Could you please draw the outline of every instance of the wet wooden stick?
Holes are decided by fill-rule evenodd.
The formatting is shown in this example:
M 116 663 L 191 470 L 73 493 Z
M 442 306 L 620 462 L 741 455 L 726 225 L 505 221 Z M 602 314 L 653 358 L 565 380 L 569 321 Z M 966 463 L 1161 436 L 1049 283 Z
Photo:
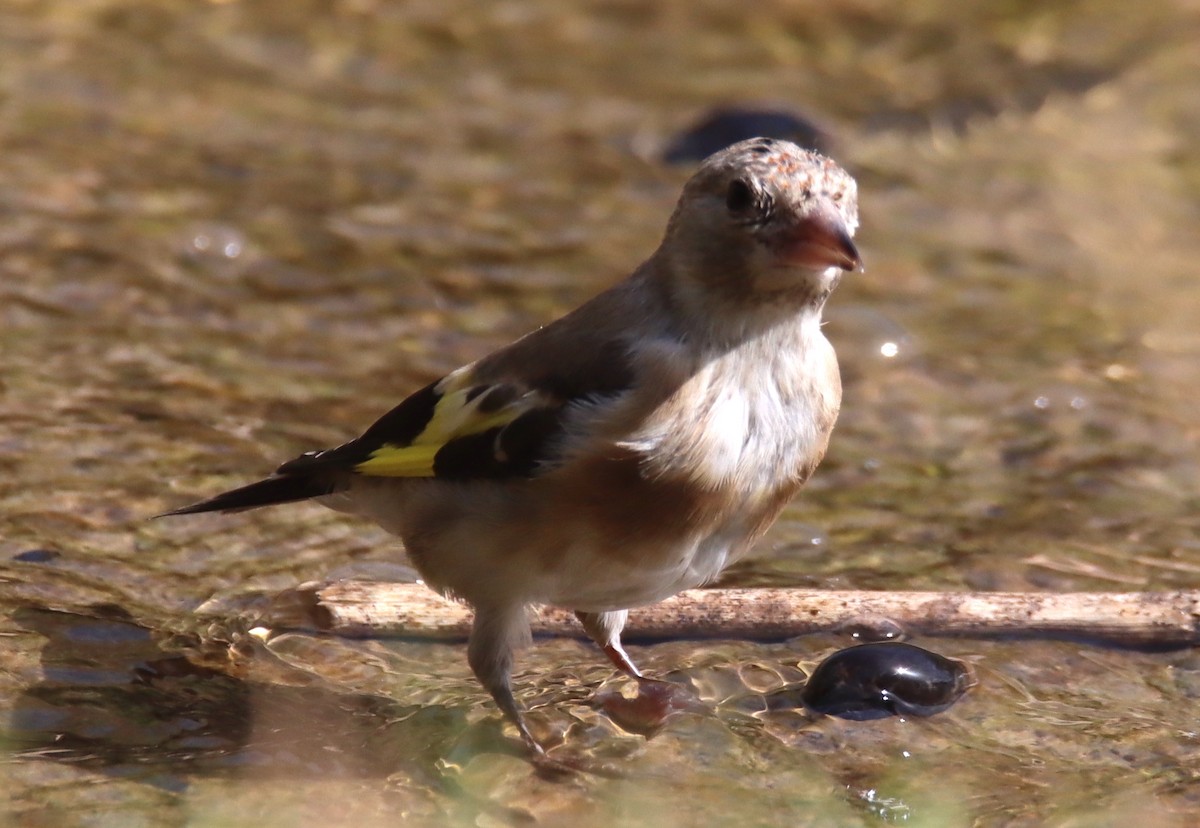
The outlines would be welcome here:
M 1010 635 L 1076 636 L 1119 644 L 1143 646 L 1184 646 L 1200 643 L 1200 592 L 1054 593 L 906 592 L 832 591 L 776 588 L 691 590 L 652 606 L 632 610 L 625 631 L 625 639 L 709 637 L 775 639 L 815 632 L 843 630 L 860 625 L 870 629 L 893 623 L 906 632 L 927 635 L 991 636 Z M 349 636 L 463 639 L 470 629 L 471 613 L 468 607 L 442 598 L 419 584 L 343 582 L 323 585 L 306 585 L 277 598 L 262 620 L 264 627 L 314 629 Z M 546 607 L 532 615 L 535 634 L 579 637 L 584 633 L 570 612 Z

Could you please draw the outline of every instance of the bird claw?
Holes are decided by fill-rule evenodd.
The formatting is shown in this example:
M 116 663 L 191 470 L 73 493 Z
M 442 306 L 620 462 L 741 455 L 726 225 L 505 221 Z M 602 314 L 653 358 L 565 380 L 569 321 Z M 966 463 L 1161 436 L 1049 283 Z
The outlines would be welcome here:
M 549 780 L 559 780 L 581 774 L 613 779 L 627 778 L 628 774 L 611 766 L 580 756 L 551 756 L 543 752 L 531 755 L 531 763 L 539 775 Z

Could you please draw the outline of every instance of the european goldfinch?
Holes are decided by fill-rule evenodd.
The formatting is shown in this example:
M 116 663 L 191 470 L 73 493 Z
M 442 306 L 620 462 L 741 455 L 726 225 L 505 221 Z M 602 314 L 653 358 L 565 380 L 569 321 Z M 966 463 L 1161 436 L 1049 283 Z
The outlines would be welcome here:
M 707 158 L 685 186 L 660 247 L 630 277 L 555 322 L 417 391 L 367 429 L 362 436 L 334 449 L 309 452 L 285 463 L 267 478 L 167 514 L 238 510 L 309 499 L 371 519 L 402 539 L 409 557 L 430 587 L 471 604 L 475 613 L 468 648 L 470 668 L 536 755 L 541 753 L 512 694 L 510 675 L 515 649 L 529 640 L 528 605 L 568 607 L 620 671 L 640 676 L 619 642 L 628 609 L 704 584 L 748 551 L 822 460 L 839 410 L 841 385 L 835 353 L 821 330 L 821 310 L 843 271 L 862 267 L 852 237 L 858 224 L 855 181 L 833 161 L 784 141 L 752 138 Z

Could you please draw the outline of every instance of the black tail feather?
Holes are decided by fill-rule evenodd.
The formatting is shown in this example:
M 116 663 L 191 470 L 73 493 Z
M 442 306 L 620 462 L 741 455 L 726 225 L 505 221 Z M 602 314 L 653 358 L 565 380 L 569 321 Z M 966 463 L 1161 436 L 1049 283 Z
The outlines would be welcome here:
M 336 489 L 333 482 L 323 476 L 299 475 L 282 475 L 272 477 L 220 494 L 208 499 L 164 513 L 158 517 L 174 516 L 216 511 L 236 511 L 305 500 L 330 494 Z

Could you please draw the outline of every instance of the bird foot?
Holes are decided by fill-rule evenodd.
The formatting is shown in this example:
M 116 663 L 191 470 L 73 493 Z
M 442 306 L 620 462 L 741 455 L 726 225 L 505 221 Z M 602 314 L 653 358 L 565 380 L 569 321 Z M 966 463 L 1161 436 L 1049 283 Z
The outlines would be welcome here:
M 635 680 L 636 693 L 631 696 L 624 692 L 628 685 L 621 688 L 601 691 L 596 696 L 596 701 L 601 709 L 617 724 L 625 730 L 642 735 L 649 736 L 658 731 L 669 716 L 682 712 L 708 712 L 709 708 L 691 691 L 684 686 L 660 680 L 639 677 Z

